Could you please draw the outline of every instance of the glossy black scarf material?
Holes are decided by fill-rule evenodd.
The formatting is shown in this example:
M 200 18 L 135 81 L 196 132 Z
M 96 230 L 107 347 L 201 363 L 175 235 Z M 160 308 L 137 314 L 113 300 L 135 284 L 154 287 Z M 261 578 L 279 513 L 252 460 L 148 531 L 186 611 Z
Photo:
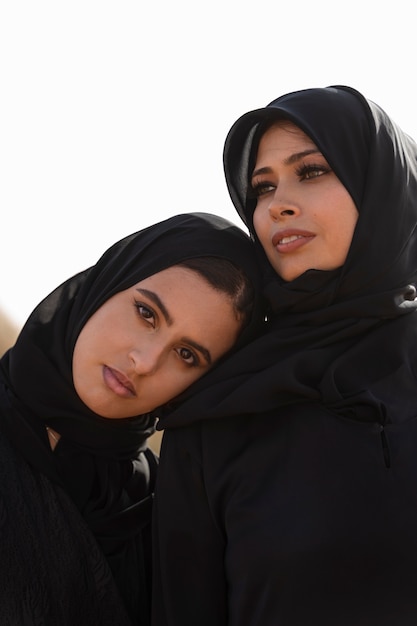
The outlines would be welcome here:
M 380 107 L 351 87 L 333 86 L 289 93 L 271 102 L 268 106 L 245 114 L 232 126 L 225 143 L 224 164 L 227 184 L 234 206 L 252 234 L 263 275 L 263 290 L 272 311 L 268 331 L 200 383 L 200 390 L 189 402 L 164 420 L 161 425 L 166 428 L 197 419 L 272 410 L 289 403 L 309 401 L 320 402 L 347 417 L 385 422 L 410 419 L 416 415 L 417 328 L 416 301 L 417 266 L 417 145 Z M 360 215 L 344 267 L 333 271 L 309 270 L 291 282 L 284 282 L 271 267 L 255 234 L 252 221 L 255 202 L 249 190 L 249 180 L 254 167 L 259 139 L 269 124 L 278 119 L 291 120 L 315 142 L 355 202 Z

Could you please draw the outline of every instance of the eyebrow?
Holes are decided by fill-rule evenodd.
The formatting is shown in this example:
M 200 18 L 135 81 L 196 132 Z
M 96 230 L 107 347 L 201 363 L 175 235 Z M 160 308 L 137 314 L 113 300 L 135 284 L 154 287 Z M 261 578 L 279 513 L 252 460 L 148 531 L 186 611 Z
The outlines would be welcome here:
M 284 165 L 291 165 L 303 158 L 312 154 L 322 154 L 318 149 L 315 148 L 292 154 L 283 161 Z M 272 169 L 271 167 L 264 167 L 253 170 L 252 178 L 258 175 L 263 174 L 271 173 Z
M 160 310 L 166 322 L 169 326 L 172 325 L 173 321 L 166 307 L 158 295 L 154 292 L 150 290 L 142 288 L 137 288 L 136 291 L 149 298 Z M 194 348 L 201 353 L 209 365 L 213 364 L 212 363 L 212 358 L 209 350 L 197 342 L 187 337 L 183 337 L 182 341 L 187 344 Z
M 160 310 L 166 322 L 169 326 L 172 325 L 173 321 L 167 309 L 162 301 L 156 293 L 147 289 L 141 288 L 137 288 L 136 291 L 149 298 Z
M 207 361 L 208 365 L 212 365 L 212 359 L 209 350 L 200 344 L 191 339 L 187 337 L 182 337 L 182 341 L 193 347 L 202 354 L 206 361 Z

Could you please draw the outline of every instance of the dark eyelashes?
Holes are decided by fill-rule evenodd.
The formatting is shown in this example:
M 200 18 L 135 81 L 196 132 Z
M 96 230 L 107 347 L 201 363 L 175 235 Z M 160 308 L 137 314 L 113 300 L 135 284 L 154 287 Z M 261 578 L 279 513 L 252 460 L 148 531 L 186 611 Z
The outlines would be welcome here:
M 312 163 L 308 164 L 302 163 L 295 169 L 295 174 L 299 177 L 301 181 L 314 179 L 331 172 L 333 170 L 326 164 Z M 275 188 L 276 183 L 265 179 L 263 180 L 250 182 L 248 187 L 247 194 L 248 200 L 254 200 L 258 199 L 260 195 L 272 188 Z
M 188 348 L 182 347 L 184 348 L 179 348 L 178 353 L 180 357 L 184 360 L 184 363 L 190 367 L 194 367 L 198 366 L 200 362 L 197 355 L 191 350 Z M 188 353 L 190 357 L 185 357 L 184 352 Z M 188 359 L 191 359 L 191 362 L 188 361 Z
M 247 196 L 248 200 L 256 200 L 268 189 L 274 186 L 272 182 L 268 181 L 261 181 L 263 182 L 254 183 L 250 185 L 247 192 Z
M 138 300 L 134 299 L 134 308 L 140 320 L 155 327 L 157 317 L 157 313 L 149 306 Z M 176 349 L 178 354 L 186 366 L 191 367 L 196 367 L 200 365 L 200 360 L 197 354 L 190 348 L 184 346 Z
M 262 190 L 269 186 L 271 186 L 272 183 L 265 181 L 261 182 L 263 183 L 257 183 L 249 184 L 247 192 L 247 199 L 250 200 L 256 200 L 262 192 Z
M 301 178 L 305 178 L 308 174 L 315 173 L 327 173 L 331 171 L 331 168 L 327 165 L 310 163 L 312 164 L 301 164 L 295 171 L 297 175 Z
M 134 301 L 134 306 L 139 317 L 144 320 L 150 322 L 148 321 L 153 320 L 156 318 L 156 314 L 154 310 L 150 307 L 139 301 L 135 300 Z

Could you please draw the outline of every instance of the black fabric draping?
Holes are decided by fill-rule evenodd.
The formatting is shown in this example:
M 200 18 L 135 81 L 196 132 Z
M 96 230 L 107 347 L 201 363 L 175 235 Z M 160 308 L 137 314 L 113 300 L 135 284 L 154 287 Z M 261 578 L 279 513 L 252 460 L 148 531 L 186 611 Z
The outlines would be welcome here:
M 263 109 L 244 115 L 232 128 L 226 142 L 224 157 L 226 178 L 233 202 L 252 233 L 263 275 L 264 291 L 271 308 L 265 332 L 198 382 L 186 403 L 162 417 L 157 427 L 165 428 L 158 471 L 153 515 L 154 559 L 153 626 L 367 626 L 413 626 L 417 620 L 417 491 L 417 324 L 415 290 L 417 275 L 417 147 L 380 108 L 349 87 L 332 87 L 287 94 Z M 259 138 L 268 122 L 282 117 L 293 121 L 313 139 L 357 204 L 359 218 L 344 267 L 332 272 L 309 270 L 292 282 L 283 282 L 271 268 L 252 228 L 254 201 L 247 187 Z
M 267 332 L 231 358 L 194 387 L 194 396 L 178 410 L 163 417 L 158 428 L 171 428 L 201 419 L 263 412 L 292 403 L 319 401 L 343 416 L 386 423 L 406 420 L 415 416 L 416 349 L 417 329 L 415 286 L 417 278 L 417 147 L 415 142 L 397 126 L 381 108 L 350 87 L 333 86 L 327 88 L 309 89 L 284 95 L 263 108 L 245 114 L 232 126 L 225 143 L 224 162 L 227 185 L 238 212 L 252 233 L 263 274 L 264 292 L 272 310 Z M 291 282 L 285 282 L 272 270 L 254 233 L 252 219 L 255 203 L 249 188 L 249 180 L 254 165 L 259 138 L 269 123 L 280 118 L 291 120 L 309 135 L 319 148 L 356 203 L 359 217 L 348 256 L 343 267 L 333 271 L 309 270 Z
M 0 360 L 0 428 L 29 465 L 66 491 L 74 501 L 105 554 L 134 623 L 146 625 L 148 618 L 148 601 L 150 533 L 149 526 L 157 460 L 147 447 L 147 439 L 154 432 L 156 419 L 152 414 L 125 419 L 105 419 L 95 414 L 82 403 L 75 391 L 72 379 L 72 358 L 75 342 L 85 323 L 98 308 L 113 295 L 162 270 L 190 258 L 209 256 L 228 259 L 244 269 L 253 282 L 257 281 L 252 245 L 247 234 L 226 220 L 207 213 L 188 213 L 171 218 L 126 237 L 107 250 L 94 266 L 66 281 L 42 301 L 28 319 L 15 344 Z M 62 436 L 52 453 L 44 425 L 49 425 Z M 245 332 L 252 333 L 250 325 Z
M 228 259 L 243 268 L 250 277 L 256 276 L 248 236 L 228 221 L 216 216 L 190 213 L 171 218 L 125 238 L 108 249 L 93 267 L 71 278 L 56 289 L 34 310 L 21 332 L 13 349 L 6 353 L 0 363 L 7 384 L 13 394 L 12 401 L 17 410 L 17 416 L 23 415 L 26 422 L 40 419 L 84 449 L 108 457 L 126 459 L 141 446 L 153 429 L 154 419 L 146 415 L 124 420 L 105 419 L 91 412 L 80 400 L 74 389 L 72 379 L 72 354 L 78 334 L 91 315 L 114 294 L 149 276 L 186 259 L 204 256 L 217 256 Z M 31 454 L 30 445 L 25 452 Z

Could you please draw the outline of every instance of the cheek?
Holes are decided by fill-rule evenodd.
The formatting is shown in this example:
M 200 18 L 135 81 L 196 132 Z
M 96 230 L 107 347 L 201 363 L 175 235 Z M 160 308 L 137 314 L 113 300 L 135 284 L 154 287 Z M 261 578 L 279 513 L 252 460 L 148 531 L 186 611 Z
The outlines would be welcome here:
M 334 218 L 334 228 L 338 230 L 340 240 L 348 247 L 350 246 L 357 222 L 359 214 L 352 200 L 348 194 L 345 192 L 341 194 L 340 203 L 342 209 L 337 216 L 337 219 Z
M 264 214 L 260 208 L 256 208 L 253 215 L 253 223 L 255 232 L 258 238 L 262 243 L 265 236 L 266 227 L 267 225 L 267 221 Z
M 184 391 L 204 374 L 200 369 L 198 372 L 194 371 L 180 376 L 176 370 L 167 370 L 164 374 L 157 378 L 151 383 L 151 387 L 148 391 L 153 402 L 157 405 L 162 405 L 170 401 Z
M 85 355 L 88 354 L 89 346 L 85 339 L 85 334 L 81 333 L 78 337 L 75 344 L 73 353 L 72 362 L 72 367 L 73 377 L 77 376 L 78 372 L 83 369 L 85 362 Z

